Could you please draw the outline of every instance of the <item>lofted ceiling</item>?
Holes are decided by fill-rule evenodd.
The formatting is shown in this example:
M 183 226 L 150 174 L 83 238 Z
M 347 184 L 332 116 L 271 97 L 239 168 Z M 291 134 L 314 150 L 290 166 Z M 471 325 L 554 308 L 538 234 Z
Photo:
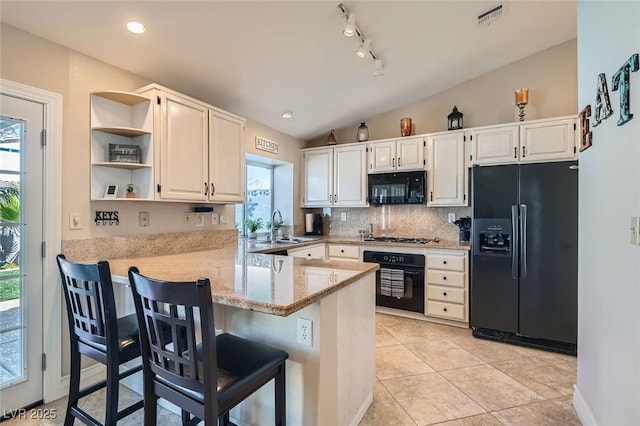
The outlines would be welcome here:
M 330 128 L 340 128 L 398 108 L 535 53 L 576 37 L 576 4 L 574 0 L 544 1 L 504 0 L 504 14 L 489 25 L 477 25 L 477 15 L 497 5 L 497 1 L 344 1 L 345 8 L 357 14 L 357 25 L 367 38 L 372 39 L 374 51 L 383 62 L 384 76 L 373 76 L 374 64 L 371 56 L 361 60 L 354 53 L 361 43 L 355 38 L 345 38 L 341 32 L 346 20 L 338 8 L 339 1 L 40 1 L 2 1 L 0 5 L 0 20 L 11 25 L 119 67 L 300 139 L 309 140 L 328 133 Z M 141 35 L 130 34 L 124 24 L 133 19 L 143 22 L 147 31 Z M 280 113 L 286 109 L 294 112 L 292 119 L 282 119 Z

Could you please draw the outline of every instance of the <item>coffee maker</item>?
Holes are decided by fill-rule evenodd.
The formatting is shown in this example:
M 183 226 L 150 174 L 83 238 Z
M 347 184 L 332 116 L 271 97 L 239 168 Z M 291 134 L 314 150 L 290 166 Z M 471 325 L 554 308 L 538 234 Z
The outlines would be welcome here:
M 461 217 L 453 223 L 458 226 L 459 230 L 459 243 L 469 243 L 470 239 L 471 217 Z
M 323 235 L 323 223 L 322 214 L 315 214 L 314 220 L 313 223 L 313 234 L 316 235 Z

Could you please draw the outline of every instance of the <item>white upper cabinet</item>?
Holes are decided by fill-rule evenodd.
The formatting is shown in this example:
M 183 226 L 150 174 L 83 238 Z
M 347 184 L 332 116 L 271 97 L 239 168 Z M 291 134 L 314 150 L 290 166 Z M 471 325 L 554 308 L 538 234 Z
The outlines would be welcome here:
M 242 152 L 245 128 L 245 121 L 238 118 L 210 110 L 209 115 L 209 197 L 211 201 L 230 202 L 240 202 L 244 201 L 243 181 L 243 173 L 244 169 Z
M 566 119 L 549 121 L 547 120 L 531 123 L 525 123 L 520 126 L 520 143 L 521 147 L 520 158 L 520 162 L 532 162 L 562 160 L 571 160 L 577 158 L 577 119 L 571 118 Z
M 577 136 L 576 125 L 578 120 L 574 117 L 563 117 L 559 118 L 538 120 L 507 125 L 485 127 L 469 130 L 466 134 L 471 145 L 470 164 L 475 165 L 517 163 L 573 160 L 577 158 L 576 150 Z
M 460 131 L 427 135 L 427 148 L 428 166 L 427 171 L 428 191 L 427 206 L 468 206 L 467 190 L 468 186 L 468 170 L 465 164 L 464 139 L 464 133 Z
M 425 145 L 424 137 L 415 137 L 396 140 L 389 140 L 373 142 L 369 143 L 369 160 L 368 173 L 378 173 L 400 171 L 420 170 L 425 168 L 425 159 L 424 155 Z
M 150 98 L 132 93 L 113 91 L 91 93 L 90 97 L 91 127 L 91 200 L 105 200 L 107 186 L 116 189 L 115 200 L 154 200 L 154 149 L 153 134 L 154 126 L 152 102 Z M 135 198 L 127 198 L 127 188 L 130 184 L 134 186 Z
M 156 176 L 158 184 L 156 200 L 231 203 L 243 201 L 243 144 L 245 128 L 245 119 L 223 111 L 200 101 L 158 85 L 153 84 L 140 89 L 141 93 L 148 95 L 155 100 L 155 135 L 159 141 L 160 153 Z
M 367 205 L 366 196 L 367 189 L 366 182 L 366 146 L 362 144 L 350 144 L 331 148 L 315 148 L 303 150 L 304 176 L 304 184 L 305 194 L 303 200 L 303 207 L 359 207 Z
M 472 165 L 511 163 L 518 161 L 519 137 L 519 127 L 516 123 L 515 125 L 488 127 L 472 129 L 467 132 L 467 136 L 470 140 L 471 150 L 470 159 Z

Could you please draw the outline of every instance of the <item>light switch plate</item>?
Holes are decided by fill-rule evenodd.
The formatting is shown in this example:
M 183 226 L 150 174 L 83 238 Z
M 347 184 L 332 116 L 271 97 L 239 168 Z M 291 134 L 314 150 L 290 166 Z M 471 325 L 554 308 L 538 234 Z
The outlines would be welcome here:
M 219 223 L 219 214 L 214 212 L 211 215 L 211 224 L 214 225 L 218 225 Z
M 70 212 L 69 215 L 69 229 L 80 229 L 82 228 L 81 217 L 81 213 L 77 212 Z
M 195 226 L 198 227 L 204 226 L 204 217 L 203 213 L 195 213 Z
M 183 223 L 185 224 L 192 225 L 194 221 L 194 213 L 192 212 L 184 212 L 183 215 Z
M 454 223 L 456 219 L 455 214 L 456 213 L 448 213 L 448 219 L 449 223 Z
M 634 245 L 640 245 L 640 217 L 631 217 L 630 224 L 630 236 L 631 244 Z
M 139 212 L 139 226 L 142 227 L 147 227 L 149 226 L 150 218 L 149 212 Z

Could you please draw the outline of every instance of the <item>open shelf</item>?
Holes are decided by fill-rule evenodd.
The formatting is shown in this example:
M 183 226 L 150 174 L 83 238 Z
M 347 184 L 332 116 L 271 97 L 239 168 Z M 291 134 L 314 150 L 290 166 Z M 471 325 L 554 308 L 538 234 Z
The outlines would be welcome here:
M 135 163 L 113 162 L 99 162 L 97 163 L 93 163 L 92 166 L 108 167 L 113 168 L 132 170 L 136 169 L 147 168 L 151 168 L 152 166 L 148 164 Z
M 116 135 L 127 137 L 134 137 L 149 134 L 152 132 L 142 129 L 135 128 L 129 127 L 95 127 L 91 129 L 93 130 L 103 132 Z
M 119 91 L 107 91 L 103 92 L 94 92 L 93 95 L 108 99 L 119 103 L 127 105 L 132 106 L 145 102 L 149 102 L 151 100 L 147 97 L 143 96 L 137 94 Z

